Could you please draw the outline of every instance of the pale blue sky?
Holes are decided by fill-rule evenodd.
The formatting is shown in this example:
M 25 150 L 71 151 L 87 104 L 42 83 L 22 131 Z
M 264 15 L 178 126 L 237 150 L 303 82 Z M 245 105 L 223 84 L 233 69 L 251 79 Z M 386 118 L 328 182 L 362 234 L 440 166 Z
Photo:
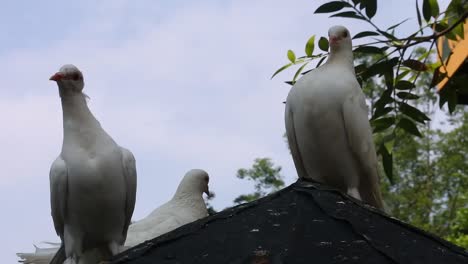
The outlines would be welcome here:
M 60 152 L 62 136 L 61 108 L 56 84 L 47 80 L 62 64 L 73 63 L 83 71 L 86 84 L 84 91 L 90 96 L 89 106 L 103 126 L 119 144 L 132 150 L 136 157 L 139 181 L 135 220 L 142 218 L 153 209 L 170 198 L 183 174 L 191 168 L 203 168 L 211 174 L 210 188 L 216 192 L 215 207 L 219 209 L 229 206 L 237 195 L 251 191 L 253 187 L 234 177 L 238 168 L 250 166 L 256 157 L 271 157 L 275 163 L 282 166 L 288 184 L 295 180 L 295 171 L 284 141 L 283 105 L 289 86 L 282 83 L 292 75 L 290 71 L 270 81 L 271 74 L 286 61 L 286 51 L 291 48 L 302 55 L 305 41 L 313 34 L 325 36 L 329 26 L 342 23 L 354 33 L 368 28 L 366 24 L 355 20 L 328 19 L 326 15 L 313 15 L 313 11 L 324 1 L 297 0 L 293 1 L 253 0 L 223 1 L 144 1 L 115 0 L 89 1 L 20 1 L 2 1 L 0 12 L 0 121 L 2 125 L 0 132 L 2 171 L 0 175 L 0 198 L 3 210 L 0 255 L 3 263 L 14 263 L 17 259 L 14 253 L 34 250 L 32 244 L 44 241 L 58 241 L 50 217 L 48 172 L 51 163 Z M 380 1 L 378 23 L 389 26 L 407 17 L 414 17 L 414 2 L 406 0 Z M 408 22 L 407 32 L 415 29 L 416 19 Z

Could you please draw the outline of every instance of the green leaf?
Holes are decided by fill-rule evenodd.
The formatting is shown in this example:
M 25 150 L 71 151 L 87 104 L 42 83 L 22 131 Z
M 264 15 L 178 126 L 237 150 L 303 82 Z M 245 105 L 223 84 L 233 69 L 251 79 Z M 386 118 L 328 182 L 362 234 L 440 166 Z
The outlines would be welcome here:
M 278 69 L 271 77 L 271 79 L 279 73 L 284 70 L 293 65 L 293 63 L 289 63 L 285 65 Z
M 427 58 L 433 51 L 434 50 L 427 50 L 427 51 L 422 53 L 422 54 L 418 56 L 416 60 L 421 61 Z
M 440 32 L 447 29 L 448 27 L 447 23 L 444 21 L 439 21 L 436 23 L 431 24 L 434 25 L 434 29 L 436 32 Z
M 451 90 L 449 94 L 448 95 L 448 103 L 449 113 L 452 114 L 455 110 L 456 106 L 458 102 L 458 97 L 456 92 L 455 89 L 449 89 Z M 446 87 L 443 89 L 448 89 L 452 87 Z
M 447 75 L 446 73 L 442 73 L 440 70 L 440 68 L 443 66 L 439 66 L 434 70 L 434 74 L 431 82 L 430 87 L 434 87 L 444 79 Z
M 418 24 L 421 29 L 422 25 L 422 21 L 419 7 L 418 0 L 414 1 L 416 2 L 416 8 L 417 16 Z
M 361 77 L 365 80 L 373 76 L 378 75 L 380 76 L 385 74 L 385 73 L 389 71 L 393 71 L 393 67 L 398 63 L 399 59 L 398 57 L 394 57 L 394 58 L 376 63 L 370 66 L 367 71 L 362 74 Z
M 297 78 L 304 68 L 310 61 L 305 63 L 296 71 L 296 72 L 293 78 L 292 82 L 295 83 Z
M 382 35 L 386 37 L 391 40 L 398 40 L 393 34 L 383 31 L 379 30 L 378 32 Z
M 296 61 L 296 57 L 294 52 L 292 50 L 288 50 L 287 55 L 288 59 L 293 63 Z
M 377 8 L 377 0 L 366 0 L 366 15 L 370 18 L 371 18 L 376 14 Z
M 379 108 L 384 108 L 388 103 L 393 102 L 392 94 L 392 90 L 388 89 L 384 91 L 381 96 L 376 102 L 374 106 L 376 110 L 377 112 Z
M 402 102 L 400 102 L 399 105 L 399 109 L 402 113 L 416 121 L 423 124 L 426 122 L 424 121 L 429 121 L 430 119 L 428 116 L 416 108 L 406 103 Z
M 446 10 L 447 12 L 447 14 L 452 15 L 459 17 L 461 17 L 466 10 L 468 10 L 468 2 L 465 0 L 451 0 Z
M 412 100 L 417 99 L 420 97 L 416 95 L 408 92 L 398 92 L 397 95 L 399 98 L 403 99 Z
M 359 75 L 366 70 L 367 70 L 367 67 L 365 63 L 361 64 L 360 64 L 354 67 L 355 69 L 355 74 L 358 75 Z
M 391 26 L 388 28 L 387 27 L 387 31 L 391 30 L 397 27 L 403 23 L 409 20 L 409 18 L 408 18 L 406 19 L 405 19 L 402 21 L 396 24 Z
M 393 153 L 393 149 L 395 141 L 395 133 L 393 133 L 386 135 L 383 139 L 383 143 L 388 153 L 392 154 Z
M 404 130 L 409 133 L 419 137 L 422 137 L 421 132 L 420 134 L 419 130 L 414 122 L 407 118 L 403 117 L 403 119 L 402 117 L 397 125 L 397 127 L 398 127 Z
M 431 15 L 435 18 L 437 18 L 439 15 L 439 10 L 438 1 L 436 0 L 429 0 L 431 9 Z
M 444 104 L 448 102 L 449 94 L 449 87 L 444 87 L 446 88 L 441 89 L 438 94 L 439 94 L 439 108 L 442 109 L 444 105 Z
M 412 59 L 408 59 L 402 62 L 403 65 L 413 70 L 418 71 L 426 71 L 428 68 L 425 64 L 417 60 Z
M 353 18 L 357 19 L 366 20 L 365 18 L 359 15 L 353 11 L 345 11 L 347 12 L 343 12 L 335 14 L 329 17 L 342 17 Z
M 401 70 L 401 71 L 397 77 L 397 80 L 401 80 L 408 75 L 411 71 L 409 70 Z
M 426 21 L 429 21 L 431 17 L 437 18 L 439 15 L 439 8 L 437 0 L 424 0 L 423 3 L 423 16 Z
M 323 37 L 322 36 L 319 40 L 318 44 L 320 49 L 323 51 L 327 52 L 329 47 L 329 43 L 327 38 Z
M 389 70 L 391 71 L 386 71 L 384 74 L 384 79 L 387 89 L 392 90 L 394 89 L 394 74 L 393 70 Z
M 372 116 L 372 120 L 374 120 L 378 118 L 387 114 L 393 110 L 393 107 L 377 107 L 379 108 L 375 108 L 374 115 Z
M 378 152 L 381 156 L 382 158 L 382 162 L 384 169 L 384 171 L 387 177 L 392 185 L 394 183 L 393 174 L 393 158 L 392 154 L 388 152 L 384 144 L 381 144 Z
M 352 39 L 356 39 L 370 36 L 376 36 L 380 35 L 379 33 L 371 31 L 365 31 L 361 32 L 355 35 Z
M 399 90 L 407 90 L 415 88 L 415 85 L 412 83 L 408 81 L 404 80 L 401 80 L 397 82 L 395 88 Z
M 367 4 L 367 0 L 361 0 L 360 9 L 361 10 L 365 9 Z
M 345 7 L 352 7 L 348 3 L 340 1 L 333 1 L 324 4 L 317 8 L 314 13 L 329 13 L 341 10 L 342 9 Z
M 383 52 L 381 48 L 373 46 L 361 46 L 357 48 L 352 52 L 360 53 L 373 54 L 382 54 Z
M 464 23 L 459 23 L 452 31 L 451 29 L 451 34 L 452 32 L 455 36 L 455 40 L 457 35 L 460 39 L 464 39 Z
M 426 21 L 429 21 L 431 17 L 431 11 L 430 0 L 423 0 L 423 16 Z
M 305 48 L 305 52 L 307 56 L 311 57 L 313 53 L 315 44 L 314 45 L 315 39 L 315 35 L 312 35 L 314 36 L 310 37 L 306 44 Z
M 393 117 L 384 117 L 386 118 L 382 118 L 376 119 L 371 121 L 371 124 L 374 129 L 373 128 L 373 133 L 381 132 L 382 131 L 390 127 L 394 124 L 395 124 L 395 118 Z

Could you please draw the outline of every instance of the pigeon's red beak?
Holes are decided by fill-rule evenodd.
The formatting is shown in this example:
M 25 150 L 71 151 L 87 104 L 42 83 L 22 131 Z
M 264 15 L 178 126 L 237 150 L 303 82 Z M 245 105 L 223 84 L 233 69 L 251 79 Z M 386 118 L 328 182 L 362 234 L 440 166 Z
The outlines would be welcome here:
M 330 44 L 335 44 L 339 41 L 339 37 L 335 36 L 330 36 L 329 39 Z
M 52 76 L 51 76 L 49 80 L 53 81 L 57 81 L 61 80 L 64 76 L 62 73 L 58 72 L 56 73 Z

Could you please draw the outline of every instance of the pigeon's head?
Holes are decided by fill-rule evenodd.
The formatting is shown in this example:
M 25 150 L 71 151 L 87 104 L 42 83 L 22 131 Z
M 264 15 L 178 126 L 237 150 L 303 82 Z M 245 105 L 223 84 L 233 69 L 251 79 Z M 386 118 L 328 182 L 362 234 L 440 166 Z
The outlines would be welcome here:
M 62 66 L 58 72 L 51 76 L 49 80 L 55 81 L 58 85 L 60 90 L 60 94 L 63 95 L 76 93 L 80 93 L 84 87 L 84 81 L 83 76 L 80 70 L 76 66 L 69 64 Z
M 209 196 L 210 195 L 209 190 L 208 183 L 209 185 L 209 176 L 207 172 L 203 170 L 199 169 L 193 169 L 189 171 L 188 171 L 185 175 L 179 186 L 178 191 L 188 192 L 200 194 L 205 193 Z
M 352 45 L 350 33 L 347 28 L 343 26 L 338 25 L 330 28 L 328 32 L 329 40 L 330 47 L 331 51 L 343 49 L 343 48 L 347 49 L 351 49 Z

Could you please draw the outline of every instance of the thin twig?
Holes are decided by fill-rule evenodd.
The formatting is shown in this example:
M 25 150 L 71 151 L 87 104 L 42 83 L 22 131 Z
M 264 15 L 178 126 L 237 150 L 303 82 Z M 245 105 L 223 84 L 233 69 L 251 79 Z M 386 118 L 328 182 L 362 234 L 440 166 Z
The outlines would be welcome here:
M 414 42 L 406 44 L 406 45 L 397 46 L 398 49 L 407 48 L 418 44 L 424 42 L 431 40 L 437 40 L 438 38 L 443 36 L 452 30 L 462 22 L 468 17 L 468 11 L 466 11 L 458 20 L 449 27 L 439 32 L 435 32 L 431 35 L 427 36 L 410 38 L 401 39 L 400 41 L 414 41 Z

